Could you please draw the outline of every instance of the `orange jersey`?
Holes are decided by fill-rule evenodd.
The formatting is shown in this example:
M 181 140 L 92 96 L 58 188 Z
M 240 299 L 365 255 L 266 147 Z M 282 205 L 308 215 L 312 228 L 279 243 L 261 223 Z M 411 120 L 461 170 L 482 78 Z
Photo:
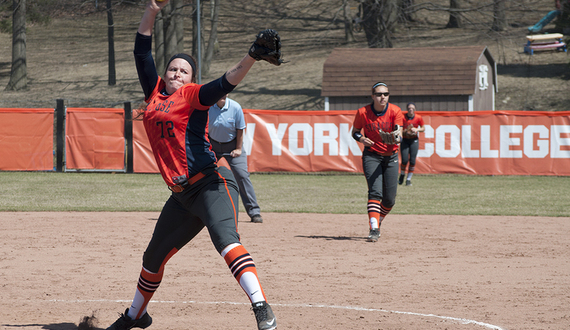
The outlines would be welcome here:
M 394 152 L 398 149 L 398 145 L 387 145 L 383 143 L 379 133 L 380 129 L 385 132 L 390 132 L 394 131 L 396 125 L 403 126 L 404 118 L 401 108 L 388 102 L 387 109 L 378 116 L 372 109 L 372 104 L 370 104 L 357 110 L 353 124 L 353 127 L 357 129 L 363 130 L 363 135 L 375 142 L 374 145 L 370 147 L 371 150 L 379 154 L 390 153 Z
M 414 133 L 409 130 L 413 127 L 417 128 L 421 126 L 424 126 L 424 122 L 421 116 L 416 113 L 415 114 L 413 118 L 408 118 L 407 113 L 404 117 L 403 134 L 403 138 L 410 139 L 417 139 L 418 137 L 418 133 Z
M 171 95 L 166 95 L 160 92 L 164 89 L 165 83 L 160 77 L 155 88 L 147 100 L 148 104 L 145 113 L 143 122 L 159 169 L 167 185 L 172 186 L 181 182 L 195 175 L 216 161 L 215 155 L 211 148 L 207 134 L 209 106 L 200 105 L 198 94 L 201 86 L 193 83 L 184 85 Z

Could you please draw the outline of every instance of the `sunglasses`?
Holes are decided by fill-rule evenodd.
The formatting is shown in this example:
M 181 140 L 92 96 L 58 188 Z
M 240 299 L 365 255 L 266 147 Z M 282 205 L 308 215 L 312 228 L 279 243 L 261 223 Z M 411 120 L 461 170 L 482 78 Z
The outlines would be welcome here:
M 388 92 L 382 93 L 378 92 L 380 93 L 373 93 L 374 96 L 379 96 L 377 97 L 382 96 L 388 96 L 391 94 Z

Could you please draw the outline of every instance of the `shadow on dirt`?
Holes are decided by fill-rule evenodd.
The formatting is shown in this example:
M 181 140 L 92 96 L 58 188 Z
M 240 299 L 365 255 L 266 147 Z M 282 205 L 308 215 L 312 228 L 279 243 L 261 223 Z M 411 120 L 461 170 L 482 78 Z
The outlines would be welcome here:
M 302 235 L 297 235 L 294 237 L 307 238 L 314 239 L 335 240 L 337 241 L 344 240 L 362 241 L 367 240 L 367 237 L 358 237 L 338 236 L 333 236 L 313 235 L 308 235 L 310 236 Z
M 50 330 L 77 330 L 78 328 L 77 324 L 71 323 L 56 323 L 52 324 L 3 324 L 0 326 L 5 327 L 19 329 L 25 329 L 29 327 L 38 328 L 36 327 L 41 327 L 41 329 Z M 94 327 L 89 330 L 104 330 L 101 328 Z
M 514 64 L 512 65 L 497 65 L 497 74 L 514 77 L 529 78 L 558 78 L 564 80 L 570 80 L 570 65 L 550 64 L 542 64 L 538 65 L 528 64 Z

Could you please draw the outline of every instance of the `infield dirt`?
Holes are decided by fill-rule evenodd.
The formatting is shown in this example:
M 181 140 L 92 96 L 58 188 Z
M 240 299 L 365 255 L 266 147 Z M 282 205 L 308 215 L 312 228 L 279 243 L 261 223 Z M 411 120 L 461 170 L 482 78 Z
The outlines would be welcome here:
M 367 220 L 365 215 L 265 213 L 263 224 L 253 224 L 244 213 L 239 224 L 242 242 L 254 258 L 263 287 L 277 317 L 278 329 L 319 329 L 358 330 L 367 329 L 528 330 L 567 329 L 570 322 L 570 262 L 568 258 L 570 221 L 566 218 L 463 216 L 389 215 L 382 227 L 382 235 L 378 243 L 366 243 Z M 95 314 L 99 322 L 96 329 L 105 329 L 129 306 L 134 294 L 141 266 L 141 258 L 159 213 L 67 212 L 9 213 L 0 213 L 2 228 L 0 232 L 0 329 L 11 330 L 75 330 L 82 317 Z M 247 298 L 210 242 L 207 232 L 203 231 L 168 262 L 162 283 L 148 309 L 154 321 L 150 329 L 255 329 L 255 320 Z

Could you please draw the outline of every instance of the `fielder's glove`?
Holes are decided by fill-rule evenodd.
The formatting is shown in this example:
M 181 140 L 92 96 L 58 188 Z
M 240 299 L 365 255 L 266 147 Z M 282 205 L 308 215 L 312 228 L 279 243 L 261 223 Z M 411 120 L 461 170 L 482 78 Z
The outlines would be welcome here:
M 272 29 L 267 29 L 258 33 L 255 41 L 252 45 L 249 51 L 249 55 L 257 61 L 264 60 L 277 66 L 285 62 L 281 58 L 281 50 L 280 52 L 281 45 L 280 38 L 278 32 Z
M 379 134 L 384 144 L 391 145 L 397 144 L 401 142 L 401 137 L 398 130 L 396 130 L 392 132 L 385 132 L 381 130 L 379 130 Z

